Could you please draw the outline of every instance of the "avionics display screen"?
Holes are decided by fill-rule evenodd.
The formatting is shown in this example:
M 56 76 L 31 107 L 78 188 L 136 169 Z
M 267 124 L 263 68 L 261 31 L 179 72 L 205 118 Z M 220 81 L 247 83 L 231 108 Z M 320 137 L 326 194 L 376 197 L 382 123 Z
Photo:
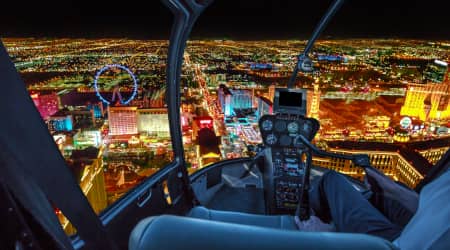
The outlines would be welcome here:
M 279 104 L 280 106 L 293 107 L 302 107 L 302 101 L 303 93 L 297 92 L 280 91 L 279 94 Z
M 275 92 L 273 104 L 273 112 L 276 113 L 294 114 L 301 115 L 306 115 L 306 106 L 307 108 L 306 99 L 307 91 L 304 89 L 298 89 L 276 88 Z

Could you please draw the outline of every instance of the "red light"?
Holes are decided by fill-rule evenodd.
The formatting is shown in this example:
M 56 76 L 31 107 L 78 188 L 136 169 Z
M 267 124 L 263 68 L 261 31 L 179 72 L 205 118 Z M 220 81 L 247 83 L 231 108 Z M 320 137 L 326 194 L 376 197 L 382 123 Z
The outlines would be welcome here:
M 62 214 L 61 210 L 57 208 L 54 208 L 54 211 L 56 215 L 58 215 Z
M 200 124 L 211 124 L 212 120 L 200 120 Z
M 186 117 L 181 117 L 181 123 L 183 127 L 188 125 L 188 122 Z

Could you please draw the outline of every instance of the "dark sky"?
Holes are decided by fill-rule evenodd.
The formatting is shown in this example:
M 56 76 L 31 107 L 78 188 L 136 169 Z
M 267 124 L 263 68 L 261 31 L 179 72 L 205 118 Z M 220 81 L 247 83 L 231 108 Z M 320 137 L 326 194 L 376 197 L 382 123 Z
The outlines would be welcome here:
M 0 7 L 0 36 L 69 37 L 123 37 L 143 39 L 150 38 L 168 39 L 172 20 L 171 12 L 157 0 L 126 0 L 122 1 L 86 0 L 33 1 L 3 0 Z M 191 35 L 195 38 L 267 39 L 307 38 L 331 2 L 330 0 L 216 0 L 200 18 Z M 334 18 L 322 37 L 350 38 L 367 37 L 382 37 L 386 38 L 397 37 L 433 39 L 450 39 L 450 0 L 428 0 L 424 1 L 412 0 L 348 0 Z

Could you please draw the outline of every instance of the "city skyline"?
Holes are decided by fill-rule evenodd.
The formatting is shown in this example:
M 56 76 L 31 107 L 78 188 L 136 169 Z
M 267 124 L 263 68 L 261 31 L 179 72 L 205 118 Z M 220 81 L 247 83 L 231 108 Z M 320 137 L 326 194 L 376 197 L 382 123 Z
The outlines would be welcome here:
M 174 160 L 169 128 L 168 111 L 165 101 L 168 40 L 37 38 L 3 38 L 3 42 L 62 155 L 88 198 L 99 212 L 144 180 Z M 413 187 L 424 178 L 429 170 L 450 147 L 450 41 L 394 39 L 347 39 L 343 40 L 318 40 L 311 54 L 315 70 L 310 73 L 299 73 L 294 86 L 307 90 L 307 116 L 316 118 L 322 124 L 313 142 L 320 148 L 346 154 L 364 153 L 369 155 L 372 165 L 392 178 Z M 248 41 L 207 39 L 188 41 L 184 57 L 180 86 L 181 98 L 181 128 L 187 171 L 192 173 L 209 165 L 227 159 L 254 156 L 263 142 L 257 119 L 273 112 L 273 101 L 276 88 L 285 87 L 296 61 L 296 56 L 305 44 L 306 40 L 260 40 Z M 358 179 L 363 173 L 348 161 L 313 157 L 313 165 L 336 170 Z M 61 219 L 69 233 L 73 230 L 62 216 Z M 92 186 L 85 176 L 92 179 Z

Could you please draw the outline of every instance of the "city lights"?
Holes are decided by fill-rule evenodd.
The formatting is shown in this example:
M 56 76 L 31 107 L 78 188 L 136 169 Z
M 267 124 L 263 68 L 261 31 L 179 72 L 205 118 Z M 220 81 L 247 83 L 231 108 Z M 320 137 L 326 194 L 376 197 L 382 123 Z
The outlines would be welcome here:
M 11 39 L 4 39 L 17 68 L 27 84 L 30 95 L 58 146 L 71 168 L 82 174 L 79 182 L 91 203 L 95 203 L 94 211 L 99 212 L 118 199 L 129 190 L 174 160 L 166 99 L 166 66 L 168 42 L 161 40 L 96 39 Z M 448 64 L 450 60 L 450 48 L 447 43 L 432 43 L 418 40 L 361 39 L 357 40 L 318 40 L 312 54 L 313 72 L 299 73 L 295 87 L 306 90 L 306 115 L 318 120 L 321 126 L 313 142 L 321 148 L 336 152 L 350 154 L 369 153 L 371 164 L 394 179 L 413 187 L 426 175 L 427 168 L 437 162 L 450 145 L 450 86 Z M 191 40 L 187 45 L 180 83 L 181 87 L 180 124 L 186 161 L 189 173 L 226 159 L 254 156 L 263 143 L 258 123 L 260 117 L 273 113 L 274 89 L 285 87 L 295 64 L 296 51 L 305 41 L 285 40 L 275 41 Z M 357 178 L 362 178 L 362 172 L 346 161 L 313 157 L 313 165 L 333 169 Z M 69 224 L 65 221 L 66 232 L 71 230 Z M 106 65 L 98 70 L 98 65 Z

